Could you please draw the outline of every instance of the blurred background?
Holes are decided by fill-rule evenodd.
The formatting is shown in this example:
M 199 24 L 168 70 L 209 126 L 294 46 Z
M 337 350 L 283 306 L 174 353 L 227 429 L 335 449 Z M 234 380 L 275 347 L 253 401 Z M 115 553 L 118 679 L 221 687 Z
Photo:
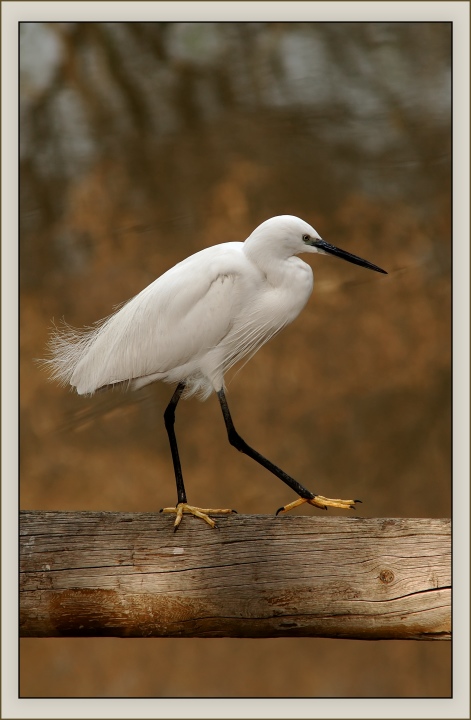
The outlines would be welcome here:
M 387 269 L 386 277 L 329 257 L 304 256 L 316 272 L 314 294 L 300 317 L 260 351 L 243 370 L 228 377 L 228 398 L 236 425 L 244 439 L 312 490 L 330 497 L 361 497 L 360 516 L 447 517 L 451 511 L 450 447 L 451 77 L 451 23 L 23 23 L 20 28 L 21 502 L 22 509 L 148 511 L 176 503 L 174 478 L 162 415 L 173 388 L 160 383 L 131 394 L 111 392 L 86 400 L 52 384 L 33 360 L 43 357 L 52 319 L 80 327 L 94 323 L 189 254 L 215 243 L 245 239 L 260 222 L 275 214 L 295 214 L 312 224 L 324 239 Z M 446 697 L 450 695 L 450 643 L 376 642 L 312 639 L 88 639 L 22 639 L 20 668 L 21 696 L 102 697 Z M 295 498 L 290 490 L 261 467 L 229 446 L 215 396 L 203 404 L 194 398 L 178 407 L 177 432 L 189 501 L 203 507 L 235 507 L 240 513 L 270 513 Z

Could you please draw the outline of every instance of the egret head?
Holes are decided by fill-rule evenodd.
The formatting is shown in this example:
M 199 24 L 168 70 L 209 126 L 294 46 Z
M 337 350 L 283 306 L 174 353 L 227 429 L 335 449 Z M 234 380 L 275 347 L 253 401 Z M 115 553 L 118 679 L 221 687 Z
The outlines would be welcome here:
M 361 258 L 334 246 L 323 240 L 314 228 L 298 217 L 289 215 L 282 215 L 268 219 L 256 228 L 246 241 L 247 246 L 254 249 L 265 249 L 274 255 L 285 258 L 306 252 L 333 255 L 352 263 L 381 273 L 388 274 L 383 269 Z
M 246 241 L 246 245 L 258 249 L 262 249 L 274 256 L 286 258 L 305 252 L 318 252 L 312 246 L 306 244 L 306 240 L 322 240 L 314 228 L 299 218 L 291 215 L 280 215 L 266 220 L 255 229 Z

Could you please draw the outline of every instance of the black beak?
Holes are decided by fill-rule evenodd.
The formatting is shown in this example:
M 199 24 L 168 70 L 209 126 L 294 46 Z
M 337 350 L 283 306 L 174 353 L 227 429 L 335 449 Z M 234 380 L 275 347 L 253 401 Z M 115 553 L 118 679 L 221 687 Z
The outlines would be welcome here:
M 387 275 L 387 272 L 379 267 L 361 258 L 334 246 L 321 239 L 316 240 L 311 244 L 326 254 L 330 254 L 343 259 L 354 264 L 379 272 Z

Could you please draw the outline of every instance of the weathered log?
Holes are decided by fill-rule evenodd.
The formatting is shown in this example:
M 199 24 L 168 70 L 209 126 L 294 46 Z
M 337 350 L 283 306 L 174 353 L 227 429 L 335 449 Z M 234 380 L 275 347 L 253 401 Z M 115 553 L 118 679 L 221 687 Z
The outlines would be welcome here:
M 276 516 L 222 516 L 217 519 L 219 529 L 215 530 L 193 516 L 185 516 L 177 533 L 173 533 L 173 516 L 147 513 L 77 512 L 22 512 L 20 522 L 20 632 L 23 637 L 69 636 L 174 637 L 257 637 L 306 636 L 366 639 L 451 639 L 450 521 L 446 519 L 414 519 Z

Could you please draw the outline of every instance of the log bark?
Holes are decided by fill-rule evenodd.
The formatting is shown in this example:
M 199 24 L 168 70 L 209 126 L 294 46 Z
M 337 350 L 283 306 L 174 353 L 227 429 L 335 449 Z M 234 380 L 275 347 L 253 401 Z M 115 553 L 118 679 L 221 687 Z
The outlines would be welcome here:
M 22 512 L 20 522 L 20 632 L 23 637 L 80 636 L 161 637 L 262 637 L 299 636 L 368 639 L 451 639 L 451 613 L 450 521 L 446 519 L 420 519 L 283 516 L 222 516 L 217 519 L 219 529 L 214 530 L 200 520 L 186 514 L 178 531 L 173 533 L 173 516 L 147 513 L 81 512 Z

